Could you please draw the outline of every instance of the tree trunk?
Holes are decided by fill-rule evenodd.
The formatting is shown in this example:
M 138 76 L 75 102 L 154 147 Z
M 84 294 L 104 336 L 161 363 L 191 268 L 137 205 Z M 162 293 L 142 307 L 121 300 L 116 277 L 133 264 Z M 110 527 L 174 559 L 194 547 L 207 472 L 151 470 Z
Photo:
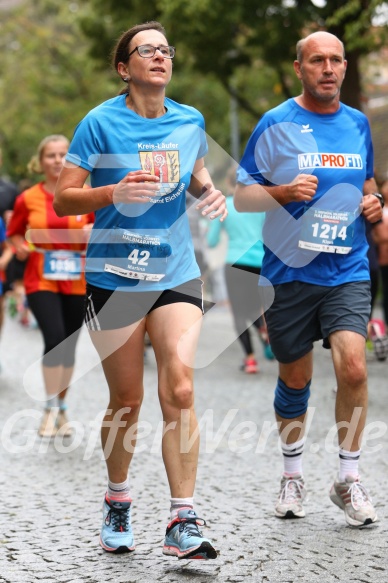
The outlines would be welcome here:
M 341 101 L 350 106 L 359 110 L 362 110 L 362 104 L 361 79 L 359 67 L 359 54 L 356 50 L 347 54 L 346 56 L 348 63 L 345 77 L 341 91 Z

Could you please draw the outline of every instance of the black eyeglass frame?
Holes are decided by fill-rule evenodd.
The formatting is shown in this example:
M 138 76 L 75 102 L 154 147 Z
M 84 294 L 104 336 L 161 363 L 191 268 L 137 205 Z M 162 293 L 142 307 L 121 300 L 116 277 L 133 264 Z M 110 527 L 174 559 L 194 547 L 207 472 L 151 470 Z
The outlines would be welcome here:
M 172 56 L 167 56 L 162 54 L 163 58 L 172 59 L 174 58 L 175 54 L 175 47 L 170 45 L 162 45 L 155 47 L 153 45 L 145 44 L 146 45 L 141 45 L 137 46 L 128 54 L 128 58 L 137 51 L 140 57 L 143 58 L 151 58 L 155 56 L 156 50 L 160 50 L 162 48 L 167 47 L 173 52 Z M 153 54 L 148 56 L 142 56 L 138 49 L 144 47 L 149 47 L 153 49 L 154 50 Z

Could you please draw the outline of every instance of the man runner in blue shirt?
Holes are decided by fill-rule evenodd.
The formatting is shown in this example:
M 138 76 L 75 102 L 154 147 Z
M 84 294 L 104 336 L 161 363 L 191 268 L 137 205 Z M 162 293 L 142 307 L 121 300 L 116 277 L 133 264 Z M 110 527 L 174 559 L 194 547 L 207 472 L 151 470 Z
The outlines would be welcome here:
M 305 426 L 313 367 L 313 342 L 320 339 L 331 352 L 338 386 L 335 409 L 339 444 L 339 473 L 330 491 L 330 499 L 344 511 L 347 524 L 361 526 L 375 522 L 377 516 L 368 492 L 360 480 L 358 469 L 360 446 L 367 410 L 367 378 L 365 354 L 365 342 L 370 311 L 370 283 L 364 221 L 376 222 L 382 217 L 382 203 L 373 175 L 373 150 L 368 121 L 362 113 L 340 102 L 340 90 L 347 67 L 342 41 L 328 32 L 316 32 L 299 41 L 294 69 L 302 85 L 302 94 L 266 113 L 255 128 L 245 150 L 238 174 L 235 202 L 238 211 L 267 211 L 263 232 L 265 248 L 262 275 L 275 291 L 275 298 L 266 315 L 271 345 L 279 364 L 279 375 L 275 394 L 274 405 L 282 446 L 284 469 L 275 515 L 280 518 L 305 517 L 303 502 L 307 494 L 302 471 L 302 454 L 305 441 Z

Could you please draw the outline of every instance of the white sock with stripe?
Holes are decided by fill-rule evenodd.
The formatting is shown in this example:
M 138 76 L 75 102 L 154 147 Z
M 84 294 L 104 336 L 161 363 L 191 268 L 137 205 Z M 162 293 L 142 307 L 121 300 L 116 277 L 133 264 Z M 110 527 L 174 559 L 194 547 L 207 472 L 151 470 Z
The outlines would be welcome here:
M 340 448 L 339 453 L 339 471 L 338 478 L 340 482 L 345 482 L 346 476 L 358 477 L 359 473 L 358 469 L 359 461 L 361 450 L 353 452 L 347 451 Z
M 291 444 L 281 443 L 282 455 L 283 453 L 284 473 L 286 475 L 303 475 L 302 470 L 302 456 L 306 439 L 304 436 L 303 438 Z

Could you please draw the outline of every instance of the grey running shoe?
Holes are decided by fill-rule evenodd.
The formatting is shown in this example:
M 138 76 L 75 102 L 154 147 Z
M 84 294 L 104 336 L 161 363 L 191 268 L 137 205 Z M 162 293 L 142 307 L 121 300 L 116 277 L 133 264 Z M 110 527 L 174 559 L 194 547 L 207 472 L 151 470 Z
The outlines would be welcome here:
M 347 476 L 344 482 L 335 481 L 330 491 L 330 500 L 344 511 L 346 520 L 349 525 L 357 527 L 375 523 L 378 519 L 377 515 L 372 503 L 372 500 L 366 488 L 361 483 L 359 479 L 351 476 Z
M 279 497 L 275 507 L 275 516 L 281 518 L 301 518 L 305 516 L 305 511 L 303 507 L 303 501 L 305 500 L 307 493 L 304 484 L 304 478 L 300 475 L 295 475 L 291 476 L 283 475 L 281 481 Z

